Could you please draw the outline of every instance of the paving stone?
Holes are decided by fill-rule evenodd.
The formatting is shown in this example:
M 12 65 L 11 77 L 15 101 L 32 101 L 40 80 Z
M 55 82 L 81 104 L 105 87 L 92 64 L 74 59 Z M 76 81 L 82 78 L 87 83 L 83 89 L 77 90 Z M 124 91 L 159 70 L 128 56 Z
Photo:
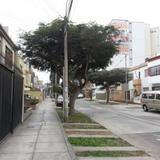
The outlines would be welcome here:
M 65 124 L 68 125 L 84 125 L 97 126 L 102 126 L 100 124 L 94 123 L 63 123 L 65 126 Z
M 24 129 L 26 130 L 16 130 L 13 134 L 13 136 L 28 136 L 37 135 L 38 134 L 38 130 L 30 130 Z
M 134 147 L 74 147 L 72 148 L 76 151 L 137 151 L 140 150 Z
M 16 154 L 23 153 L 32 153 L 34 149 L 34 143 L 9 143 L 11 144 L 6 143 L 4 144 L 0 147 L 0 153 L 11 153 L 9 154 L 14 153 L 18 153 Z
M 109 130 L 105 129 L 65 129 L 65 131 L 94 131 L 97 132 L 95 131 L 100 132 L 102 131 L 103 132 L 109 132 L 107 131 L 111 132 Z
M 98 138 L 119 138 L 115 135 L 88 135 L 74 134 L 68 134 L 68 137 L 81 137 L 86 138 L 84 137 Z
M 8 144 L 21 143 L 32 142 L 36 142 L 37 135 L 32 135 L 30 136 L 13 136 L 6 140 L 7 145 Z
M 39 143 L 46 142 L 44 143 L 49 142 L 64 142 L 64 138 L 63 135 L 46 135 L 48 136 L 44 135 L 39 135 L 38 140 Z
M 49 152 L 53 153 L 60 152 L 67 152 L 67 147 L 63 144 L 65 143 L 57 142 L 59 143 L 50 142 L 48 143 L 37 143 L 36 147 L 35 152 Z
M 56 130 L 58 129 L 47 130 L 43 130 L 45 129 L 41 130 L 39 134 L 42 135 L 61 135 L 62 133 L 62 132 L 60 129 Z
M 35 153 L 33 160 L 70 160 L 71 158 L 68 153 Z
M 109 157 L 78 157 L 78 160 L 156 160 L 150 157 L 115 157 L 117 158 Z
M 0 154 L 0 160 L 32 160 L 32 154 L 30 153 L 31 154 L 27 154 L 17 153 L 19 154 L 15 153 L 13 154 Z

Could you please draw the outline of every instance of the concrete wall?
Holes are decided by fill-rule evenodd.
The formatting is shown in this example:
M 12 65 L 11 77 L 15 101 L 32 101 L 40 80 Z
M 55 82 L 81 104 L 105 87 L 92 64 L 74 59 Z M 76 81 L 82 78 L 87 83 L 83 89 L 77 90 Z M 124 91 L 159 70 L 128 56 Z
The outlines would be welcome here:
M 151 28 L 150 34 L 151 40 L 151 54 L 152 58 L 154 56 L 160 55 L 160 28 L 158 27 L 154 28 Z
M 6 53 L 6 47 L 8 47 L 8 48 L 12 53 L 12 64 L 14 64 L 14 60 L 15 56 L 14 58 L 15 53 L 12 47 L 11 46 L 4 37 L 1 36 L 0 40 L 1 38 L 1 53 L 4 58 L 6 56 L 5 51 Z M 5 63 L 5 59 L 2 58 L 1 60 L 4 65 Z
M 147 36 L 150 33 L 148 29 L 146 28 L 150 27 L 146 24 L 139 22 L 132 22 L 131 33 L 132 31 L 132 37 L 131 41 L 132 45 L 132 66 L 136 66 L 140 64 L 145 62 L 145 58 L 147 58 L 147 55 L 151 54 L 149 52 L 149 50 L 150 50 L 148 46 L 147 46 L 149 42 L 149 40 Z

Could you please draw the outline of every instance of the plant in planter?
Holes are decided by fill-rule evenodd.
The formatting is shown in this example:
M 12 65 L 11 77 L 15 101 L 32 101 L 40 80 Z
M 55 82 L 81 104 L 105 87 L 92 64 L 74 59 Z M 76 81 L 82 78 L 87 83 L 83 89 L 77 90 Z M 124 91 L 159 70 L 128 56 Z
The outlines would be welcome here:
M 33 110 L 37 109 L 36 108 L 36 104 L 40 103 L 39 102 L 39 99 L 37 98 L 31 98 L 30 101 L 30 105 L 31 105 Z

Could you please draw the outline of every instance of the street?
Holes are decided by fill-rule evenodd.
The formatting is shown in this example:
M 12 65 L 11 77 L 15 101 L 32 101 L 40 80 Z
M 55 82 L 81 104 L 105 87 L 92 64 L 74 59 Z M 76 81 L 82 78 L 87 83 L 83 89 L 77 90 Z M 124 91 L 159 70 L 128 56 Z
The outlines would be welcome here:
M 76 105 L 76 109 L 84 113 L 85 113 L 98 122 L 104 126 L 109 129 L 115 134 L 126 140 L 140 149 L 144 150 L 154 158 L 158 160 L 160 159 L 160 112 L 152 111 L 148 112 L 144 112 L 141 107 L 140 105 L 134 104 L 119 104 L 121 103 L 107 105 L 103 102 L 88 101 L 86 100 L 80 99 L 82 100 L 77 100 Z

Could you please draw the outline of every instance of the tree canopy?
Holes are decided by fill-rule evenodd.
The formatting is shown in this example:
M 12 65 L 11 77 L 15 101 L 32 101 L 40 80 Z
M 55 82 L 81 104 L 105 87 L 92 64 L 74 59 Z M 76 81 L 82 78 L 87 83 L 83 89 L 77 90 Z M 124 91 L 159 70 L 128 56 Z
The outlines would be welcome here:
M 116 68 L 112 70 L 107 71 L 109 70 L 98 71 L 96 72 L 91 72 L 89 75 L 89 80 L 92 82 L 102 86 L 102 87 L 100 88 L 108 90 L 107 91 L 107 102 L 109 102 L 109 86 L 113 85 L 117 85 L 121 83 L 125 83 L 126 81 L 126 69 L 124 68 Z M 132 78 L 132 75 L 127 73 L 127 78 L 129 82 Z
M 96 24 L 97 23 L 79 24 L 75 25 L 74 23 L 69 23 L 68 28 L 68 47 L 69 83 L 70 90 L 69 94 L 71 96 L 84 86 L 88 79 L 88 71 L 95 71 L 100 69 L 104 69 L 110 62 L 110 60 L 118 51 L 118 44 L 112 39 L 120 33 L 112 26 L 104 26 Z M 21 48 L 25 56 L 35 68 L 42 70 L 50 70 L 57 73 L 62 77 L 64 62 L 64 33 L 63 35 L 64 29 L 64 20 L 57 19 L 52 22 L 48 24 L 40 24 L 36 30 L 32 32 L 28 32 L 24 33 L 21 37 L 22 41 L 21 42 Z

